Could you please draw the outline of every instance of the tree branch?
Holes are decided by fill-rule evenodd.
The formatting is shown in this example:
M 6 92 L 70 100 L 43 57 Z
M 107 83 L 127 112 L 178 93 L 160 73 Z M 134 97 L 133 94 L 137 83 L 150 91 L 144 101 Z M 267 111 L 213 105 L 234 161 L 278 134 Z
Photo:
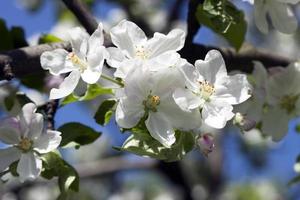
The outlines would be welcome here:
M 258 50 L 254 48 L 248 49 L 243 51 L 237 52 L 232 48 L 221 48 L 212 46 L 208 46 L 199 44 L 186 44 L 180 52 L 181 56 L 187 59 L 190 63 L 194 63 L 198 59 L 204 59 L 208 51 L 215 49 L 220 51 L 225 61 L 226 65 L 228 71 L 239 70 L 247 73 L 251 73 L 253 69 L 253 61 L 258 61 L 262 62 L 267 69 L 271 67 L 277 66 L 281 66 L 286 67 L 290 63 L 297 60 L 270 53 L 265 50 Z
M 220 51 L 224 57 L 227 67 L 228 71 L 236 70 L 240 70 L 246 72 L 251 72 L 253 68 L 253 60 L 261 61 L 267 68 L 275 66 L 285 66 L 296 60 L 277 55 L 271 54 L 265 51 L 259 51 L 254 49 L 242 52 L 236 53 L 233 49 L 227 48 L 219 48 L 211 46 L 207 46 L 198 44 L 186 44 L 184 48 L 180 52 L 182 56 L 192 63 L 198 59 L 203 59 L 209 50 L 216 49 Z M 40 63 L 40 56 L 43 52 L 61 48 L 71 51 L 71 47 L 69 43 L 65 42 L 61 43 L 44 44 L 30 47 L 21 48 L 0 53 L 0 80 L 8 79 L 6 72 L 8 66 L 11 70 L 12 74 L 16 77 L 21 78 L 27 75 L 37 73 L 42 71 Z
M 50 51 L 56 49 L 61 48 L 65 49 L 69 51 L 71 50 L 71 46 L 70 44 L 65 42 L 60 42 L 62 43 L 57 43 L 45 44 L 34 46 L 21 48 L 8 51 L 0 53 L 0 80 L 6 79 L 6 75 L 5 73 L 7 68 L 9 67 L 11 71 L 11 72 L 15 77 L 19 77 L 19 78 L 27 75 L 37 73 L 42 71 L 42 69 L 40 63 L 40 57 L 42 53 L 46 51 Z
M 92 34 L 97 28 L 98 27 L 98 23 L 94 17 L 85 5 L 79 0 L 62 0 L 69 10 L 75 15 L 78 20 L 87 31 L 90 34 Z

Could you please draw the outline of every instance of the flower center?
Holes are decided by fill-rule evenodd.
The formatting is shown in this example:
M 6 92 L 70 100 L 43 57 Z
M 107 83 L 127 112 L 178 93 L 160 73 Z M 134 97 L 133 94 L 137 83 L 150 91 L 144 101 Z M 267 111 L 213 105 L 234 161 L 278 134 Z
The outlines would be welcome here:
M 143 60 L 145 60 L 149 58 L 149 54 L 148 51 L 143 47 L 145 46 L 136 46 L 135 49 L 135 57 L 139 58 Z
M 199 81 L 200 87 L 200 93 L 203 99 L 207 101 L 208 101 L 210 97 L 215 91 L 215 90 L 214 86 L 207 81 L 206 80 L 204 81 Z
M 146 110 L 151 110 L 149 111 L 157 112 L 157 107 L 160 103 L 160 97 L 156 95 L 150 95 L 146 98 L 148 99 L 143 101 L 143 105 L 144 105 Z
M 33 141 L 27 138 L 21 138 L 21 140 L 17 146 L 23 151 L 26 152 L 30 151 L 33 145 Z
M 81 59 L 73 52 L 72 52 L 68 54 L 67 59 L 69 59 L 74 65 L 78 67 L 81 73 L 87 69 L 88 65 L 86 62 Z
M 282 109 L 286 110 L 288 114 L 290 114 L 295 110 L 296 106 L 296 102 L 298 99 L 299 95 L 287 95 L 283 97 L 282 97 L 279 104 Z

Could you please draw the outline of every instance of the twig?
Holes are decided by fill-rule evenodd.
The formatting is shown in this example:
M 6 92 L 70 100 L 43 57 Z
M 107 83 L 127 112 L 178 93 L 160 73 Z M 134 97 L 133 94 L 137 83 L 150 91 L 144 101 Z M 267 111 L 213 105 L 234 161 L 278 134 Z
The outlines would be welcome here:
M 75 15 L 78 20 L 87 31 L 90 34 L 92 34 L 96 29 L 98 25 L 98 23 L 94 17 L 88 9 L 85 4 L 84 4 L 79 0 L 62 0 L 71 12 Z

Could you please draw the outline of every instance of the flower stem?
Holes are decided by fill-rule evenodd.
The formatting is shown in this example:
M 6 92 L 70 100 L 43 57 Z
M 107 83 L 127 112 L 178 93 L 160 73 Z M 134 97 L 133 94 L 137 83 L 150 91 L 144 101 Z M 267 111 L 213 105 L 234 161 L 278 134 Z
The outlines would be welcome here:
M 102 74 L 101 77 L 102 78 L 109 81 L 119 85 L 119 86 L 124 87 L 124 84 L 123 83 L 108 76 Z

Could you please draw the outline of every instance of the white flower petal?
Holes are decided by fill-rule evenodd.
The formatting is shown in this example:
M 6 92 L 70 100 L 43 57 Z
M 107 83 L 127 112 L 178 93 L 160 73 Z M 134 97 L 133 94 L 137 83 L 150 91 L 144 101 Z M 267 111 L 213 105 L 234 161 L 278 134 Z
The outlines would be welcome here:
M 95 48 L 94 47 L 94 51 L 89 53 L 87 56 L 87 60 L 90 69 L 98 70 L 100 73 L 102 70 L 102 69 L 104 62 L 105 59 L 108 58 L 108 53 L 105 48 L 104 46 L 99 46 Z
M 26 180 L 33 180 L 37 177 L 38 177 L 41 171 L 42 167 L 42 160 L 41 160 L 31 152 L 29 152 L 21 155 L 21 157 L 17 167 L 17 171 L 19 175 L 21 183 L 22 182 L 24 182 Z
M 290 118 L 286 112 L 278 107 L 271 107 L 273 108 L 269 108 L 267 113 L 264 113 L 263 117 L 262 115 L 262 133 L 272 136 L 272 138 L 274 141 L 278 141 L 280 140 L 287 134 L 288 130 L 288 123 L 291 118 Z
M 22 110 L 18 117 L 19 117 L 20 123 L 21 133 L 23 136 L 27 136 L 29 130 L 31 125 L 30 125 L 33 118 L 35 117 L 36 105 L 32 103 L 26 103 L 22 108 Z
M 109 54 L 109 59 L 107 59 L 107 61 L 108 65 L 114 68 L 119 68 L 121 64 L 126 58 L 124 54 L 120 49 L 114 47 L 110 47 L 108 48 L 107 49 L 107 50 Z
M 131 99 L 122 98 L 124 99 L 121 99 L 116 109 L 116 120 L 119 126 L 125 128 L 131 128 L 135 126 L 140 120 L 143 117 L 144 113 L 144 108 L 141 102 L 135 101 L 137 100 L 133 98 Z
M 88 49 L 88 42 L 90 37 L 88 33 L 83 29 L 80 27 L 76 27 L 69 31 L 69 33 L 71 41 L 72 48 L 74 53 L 81 59 L 83 59 L 87 53 Z
M 257 1 L 254 1 L 254 7 L 255 7 L 254 11 L 255 23 L 257 27 L 262 33 L 267 34 L 269 31 L 269 27 L 267 19 L 267 6 L 264 1 L 259 0 L 255 0 Z
M 222 80 L 222 78 L 227 76 L 227 72 L 223 58 L 220 52 L 216 50 L 212 50 L 207 53 L 207 54 L 204 61 L 202 60 L 198 60 L 195 62 L 195 66 L 206 81 L 207 81 L 211 84 L 217 84 L 218 80 Z
M 41 65 L 43 69 L 48 70 L 49 70 L 50 73 L 54 75 L 58 75 L 64 73 L 66 73 L 72 71 L 72 67 L 68 64 L 67 55 L 70 53 L 63 49 L 57 49 L 52 51 L 47 51 L 42 54 L 40 58 Z
M 15 147 L 11 147 L 4 149 L 0 149 L 0 172 L 4 171 L 8 166 L 19 159 L 20 159 L 21 154 L 20 150 Z
M 277 104 L 280 99 L 284 96 L 288 95 L 292 95 L 299 94 L 300 92 L 299 82 L 300 78 L 300 67 L 299 63 L 295 62 L 297 63 L 292 63 L 287 67 L 280 72 L 277 73 L 273 75 L 268 79 L 267 84 L 267 99 L 269 103 L 273 105 Z
M 219 98 L 218 99 L 226 102 L 233 105 L 241 103 L 251 97 L 251 86 L 248 81 L 246 75 L 240 74 L 235 74 L 237 75 L 229 76 L 227 77 L 222 79 L 222 85 L 217 88 L 216 86 L 215 98 Z
M 38 138 L 41 134 L 43 130 L 44 124 L 44 118 L 42 114 L 38 113 L 34 113 L 34 115 L 32 115 L 32 117 L 29 129 L 28 136 L 30 139 L 34 139 Z
M 266 87 L 267 77 L 268 79 L 268 74 L 264 66 L 261 62 L 255 61 L 254 64 L 254 69 L 252 73 L 252 74 L 254 78 L 255 83 L 255 87 L 260 87 L 264 88 Z
M 269 9 L 268 9 L 270 17 L 275 28 L 281 32 L 284 33 L 290 34 L 296 31 L 298 23 L 296 18 L 291 9 L 286 3 L 282 3 L 274 1 L 271 1 L 267 4 L 269 5 Z
M 203 105 L 204 102 L 205 101 L 188 90 L 186 89 L 178 88 L 178 90 L 177 88 L 173 94 L 173 97 L 177 105 L 183 110 L 188 112 Z
M 103 27 L 102 23 L 99 23 L 98 27 L 97 28 L 94 32 L 90 37 L 88 41 L 88 53 L 92 53 L 96 49 L 103 45 L 104 41 Z
M 50 91 L 50 99 L 59 99 L 67 96 L 73 92 L 77 85 L 80 78 L 80 72 L 75 70 L 68 75 L 61 84 L 58 89 L 54 88 Z
M 175 29 L 171 31 L 166 35 L 159 33 L 156 32 L 152 38 L 147 42 L 146 49 L 149 49 L 151 53 L 150 59 L 151 58 L 153 58 L 159 55 L 168 51 L 177 51 L 181 49 L 184 45 L 185 39 L 185 33 L 183 30 L 177 29 Z
M 60 137 L 61 132 L 51 130 L 47 130 L 47 132 L 46 134 L 42 134 L 35 142 L 34 140 L 34 149 L 38 151 L 38 152 L 44 154 L 42 153 L 47 153 L 54 150 L 58 147 L 60 143 L 62 138 L 61 139 L 61 135 Z
M 158 112 L 151 112 L 145 122 L 147 128 L 152 137 L 159 141 L 164 146 L 169 148 L 176 140 L 175 136 L 175 132 L 171 124 L 166 118 L 164 115 Z
M 147 38 L 144 32 L 134 23 L 126 20 L 122 20 L 119 24 L 112 28 L 110 32 L 112 43 L 120 49 L 125 52 L 126 52 L 126 56 L 129 57 L 133 58 L 135 54 L 135 46 L 137 46 L 141 45 L 147 41 Z
M 233 108 L 231 105 L 224 102 L 222 102 L 215 100 L 213 100 L 208 103 L 205 104 L 202 111 L 202 118 L 205 123 L 211 127 L 219 129 L 224 128 L 228 120 L 232 119 L 232 118 L 234 115 L 233 111 L 232 113 Z
M 200 90 L 200 83 L 199 85 L 198 80 L 200 76 L 199 72 L 198 72 L 194 66 L 188 63 L 182 67 L 181 70 L 183 75 L 185 79 L 185 83 L 188 89 L 189 89 L 194 92 L 199 92 Z
M 152 59 L 148 61 L 147 65 L 149 65 L 151 71 L 158 71 L 162 69 L 167 69 L 178 68 L 178 69 L 187 63 L 187 61 L 186 60 L 181 58 L 179 54 L 174 51 L 170 51 L 163 53 Z
M 94 71 L 90 69 L 86 69 L 82 74 L 81 72 L 81 77 L 83 81 L 89 84 L 95 84 L 99 79 L 101 75 L 101 72 L 97 71 L 99 70 L 94 70 Z
M 7 144 L 17 144 L 20 140 L 21 135 L 21 131 L 19 121 L 17 118 L 7 118 L 0 121 L 0 140 L 3 142 Z
M 181 109 L 179 107 L 175 102 L 172 97 L 166 99 L 162 99 L 158 107 L 158 112 L 163 114 L 173 126 L 173 127 L 181 130 L 188 131 L 200 128 L 201 124 L 201 118 L 200 111 L 199 109 L 195 109 L 191 110 L 188 112 L 184 111 Z

